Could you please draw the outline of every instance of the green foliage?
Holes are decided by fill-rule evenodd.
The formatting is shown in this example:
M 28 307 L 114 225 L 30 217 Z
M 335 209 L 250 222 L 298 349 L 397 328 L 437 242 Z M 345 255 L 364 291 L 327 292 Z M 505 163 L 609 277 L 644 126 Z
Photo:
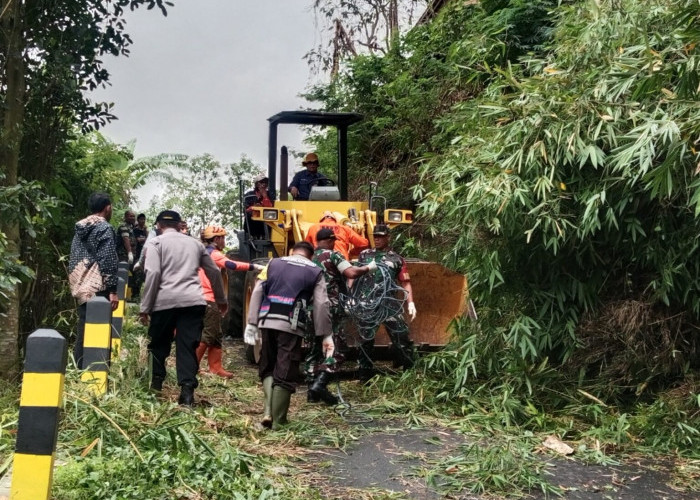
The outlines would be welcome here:
M 629 1 L 622 10 L 603 2 L 599 8 L 586 3 L 560 9 L 551 49 L 540 56 L 525 56 L 520 63 L 494 70 L 494 80 L 477 99 L 461 103 L 442 120 L 453 146 L 423 167 L 421 182 L 413 192 L 421 198 L 421 211 L 440 227 L 463 227 L 447 260 L 454 266 L 469 273 L 471 290 L 481 309 L 482 326 L 497 335 L 505 335 L 508 348 L 520 350 L 518 357 L 531 363 L 548 356 L 564 362 L 577 346 L 582 318 L 595 315 L 603 301 L 613 299 L 642 299 L 658 305 L 657 319 L 662 323 L 676 311 L 695 318 L 700 314 L 700 298 L 696 287 L 700 274 L 696 261 L 698 224 L 695 208 L 699 185 L 694 170 L 699 158 L 693 142 L 698 135 L 698 107 L 690 103 L 697 98 L 697 73 L 688 69 L 696 66 L 697 49 L 688 43 L 687 10 L 698 9 L 693 1 L 674 6 L 661 0 L 651 6 Z M 670 349 L 696 350 L 689 332 L 681 328 L 679 341 Z M 628 375 L 636 380 L 659 374 L 653 367 Z M 682 368 L 682 362 L 661 372 L 671 374 Z
M 490 493 L 495 494 L 499 493 L 511 498 L 525 497 L 525 492 L 541 491 L 545 496 L 561 494 L 562 489 L 546 482 L 544 471 L 547 464 L 531 452 L 531 444 L 526 440 L 506 439 L 498 443 L 492 443 L 487 448 L 481 443 L 476 443 L 463 447 L 460 453 L 437 462 L 434 467 L 426 473 L 429 484 L 439 487 L 443 492 L 456 493 L 462 492 L 467 484 L 470 492 L 478 494 Z
M 493 68 L 505 64 L 518 53 L 541 45 L 549 36 L 550 17 L 547 11 L 555 2 L 513 2 L 507 3 L 507 16 L 501 8 L 492 16 L 479 5 L 467 5 L 462 2 L 453 2 L 431 23 L 413 28 L 393 51 L 384 56 L 364 55 L 352 59 L 345 70 L 330 85 L 313 88 L 306 96 L 309 100 L 321 102 L 325 109 L 355 111 L 364 115 L 365 120 L 349 129 L 350 149 L 349 153 L 351 196 L 360 199 L 366 197 L 368 181 L 379 181 L 379 192 L 386 196 L 392 206 L 413 208 L 415 203 L 412 193 L 405 188 L 419 182 L 417 164 L 449 146 L 452 139 L 447 133 L 441 133 L 446 124 L 438 120 L 456 104 L 477 95 L 494 75 Z M 414 226 L 413 236 L 426 243 L 427 251 L 435 245 L 426 227 L 420 222 Z M 335 144 L 332 137 L 321 134 L 312 139 L 319 151 L 334 151 Z M 442 234 L 453 235 L 457 226 L 452 226 Z M 445 242 L 440 236 L 436 243 Z M 515 36 L 526 32 L 528 36 Z
M 32 183 L 33 191 L 21 204 L 13 204 L 24 209 L 24 221 L 31 219 L 36 227 L 33 231 L 25 229 L 23 240 L 23 258 L 25 265 L 35 273 L 35 280 L 28 284 L 25 299 L 22 304 L 21 330 L 29 334 L 37 327 L 48 323 L 66 334 L 70 331 L 73 323 L 74 301 L 68 292 L 67 273 L 64 266 L 55 264 L 65 262 L 69 253 L 76 222 L 88 215 L 87 200 L 92 192 L 103 191 L 110 194 L 114 207 L 114 222 L 120 218 L 120 211 L 129 206 L 133 189 L 141 183 L 145 175 L 157 170 L 167 158 L 161 157 L 133 160 L 133 145 L 123 146 L 114 143 L 96 132 L 85 134 L 74 132 L 72 139 L 64 144 L 60 156 L 62 160 L 54 166 L 54 175 L 41 184 L 37 182 Z M 50 205 L 40 209 L 41 200 L 53 200 Z
M 229 228 L 240 227 L 239 219 L 242 215 L 239 210 L 240 190 L 247 191 L 252 188 L 252 179 L 263 169 L 244 154 L 238 162 L 230 164 L 223 164 L 208 154 L 204 155 L 190 158 L 183 157 L 170 168 L 163 171 L 158 175 L 166 189 L 163 195 L 155 197 L 150 203 L 151 211 L 155 214 L 166 208 L 177 210 L 189 222 L 194 234 L 209 224 L 218 224 Z
M 410 229 L 407 250 L 438 259 L 469 276 L 470 292 L 481 318 L 477 327 L 458 336 L 472 365 L 461 373 L 474 378 L 537 372 L 539 366 L 564 366 L 583 380 L 600 375 L 607 394 L 644 392 L 697 367 L 699 345 L 695 324 L 700 312 L 698 249 L 700 182 L 697 174 L 699 125 L 698 91 L 697 2 L 657 0 L 648 5 L 639 1 L 563 2 L 504 0 L 468 5 L 454 1 L 429 25 L 414 28 L 387 57 L 360 56 L 330 85 L 314 89 L 307 97 L 321 101 L 328 109 L 357 110 L 367 118 L 352 131 L 351 163 L 356 194 L 364 194 L 360 181 L 377 180 L 393 206 L 417 206 L 418 223 Z M 320 136 L 317 147 L 327 149 L 332 141 Z
M 36 240 L 38 232 L 50 221 L 52 210 L 59 206 L 57 200 L 47 196 L 38 182 L 30 182 L 20 179 L 17 185 L 11 186 L 0 185 L 0 220 L 3 224 L 12 223 L 18 223 L 21 229 L 26 233 L 27 237 Z M 27 282 L 36 276 L 33 270 L 19 259 L 19 255 L 12 253 L 6 235 L 0 230 L 0 314 L 4 314 L 8 293 L 21 282 Z M 0 175 L 0 179 L 4 176 Z

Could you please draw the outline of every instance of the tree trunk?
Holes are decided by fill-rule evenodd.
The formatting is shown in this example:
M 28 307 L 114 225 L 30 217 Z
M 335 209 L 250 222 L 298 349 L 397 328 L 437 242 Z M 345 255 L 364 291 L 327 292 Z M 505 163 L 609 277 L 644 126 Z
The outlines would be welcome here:
M 24 59 L 23 0 L 2 0 L 0 28 L 5 56 L 5 64 L 0 75 L 5 85 L 6 92 L 0 132 L 0 167 L 5 176 L 2 181 L 4 185 L 12 186 L 17 184 L 20 146 L 22 139 L 25 104 L 25 63 Z M 7 306 L 0 316 L 0 377 L 7 379 L 15 378 L 19 371 L 19 351 L 18 347 L 19 325 L 19 291 L 16 285 L 9 294 Z M 19 256 L 20 240 L 19 226 L 17 221 L 2 221 L 0 229 L 8 237 L 8 253 Z

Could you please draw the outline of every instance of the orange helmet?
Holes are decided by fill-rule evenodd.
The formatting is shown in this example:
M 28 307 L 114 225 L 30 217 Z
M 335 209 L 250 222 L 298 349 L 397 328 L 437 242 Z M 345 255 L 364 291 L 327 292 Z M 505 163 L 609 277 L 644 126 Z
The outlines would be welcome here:
M 333 212 L 329 211 L 324 211 L 321 218 L 320 217 L 320 221 L 323 221 L 324 219 L 329 218 L 336 220 L 337 223 L 337 218 Z
M 316 153 L 310 152 L 305 155 L 302 162 L 302 165 L 305 165 L 310 162 L 318 162 L 319 160 L 318 156 Z
M 223 227 L 212 225 L 204 228 L 201 234 L 201 238 L 204 240 L 208 240 L 212 239 L 217 236 L 226 236 L 227 232 Z

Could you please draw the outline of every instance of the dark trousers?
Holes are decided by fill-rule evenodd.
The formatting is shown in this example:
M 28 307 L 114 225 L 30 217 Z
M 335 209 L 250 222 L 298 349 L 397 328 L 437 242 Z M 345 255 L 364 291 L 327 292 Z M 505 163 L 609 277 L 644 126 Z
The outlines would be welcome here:
M 384 326 L 391 341 L 395 359 L 399 364 L 407 368 L 413 365 L 415 358 L 415 354 L 413 343 L 409 337 L 409 328 L 402 316 L 393 316 L 384 321 Z M 371 338 L 362 342 L 358 360 L 360 369 L 370 369 L 373 367 L 372 356 L 375 342 L 374 335 L 376 331 L 360 331 L 362 338 Z
M 206 306 L 203 305 L 155 311 L 151 313 L 149 330 L 148 334 L 150 338 L 148 349 L 152 356 L 152 378 L 163 380 L 166 375 L 166 360 L 170 353 L 173 339 L 176 343 L 176 366 L 178 385 L 197 387 L 197 380 L 198 364 L 195 350 L 200 341 L 203 324 L 203 320 Z
M 290 392 L 295 392 L 299 376 L 299 368 L 302 357 L 302 337 L 297 335 L 278 330 L 268 329 L 261 329 L 262 345 L 259 366 L 259 374 L 261 381 L 270 376 L 273 376 L 273 386 L 278 385 Z

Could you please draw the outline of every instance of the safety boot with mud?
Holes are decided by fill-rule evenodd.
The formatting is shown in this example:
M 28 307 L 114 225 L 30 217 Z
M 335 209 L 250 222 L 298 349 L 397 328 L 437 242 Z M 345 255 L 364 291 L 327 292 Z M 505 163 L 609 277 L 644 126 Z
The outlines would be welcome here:
M 315 381 L 309 386 L 307 399 L 312 400 L 311 402 L 323 401 L 326 405 L 338 405 L 338 398 L 328 390 L 327 385 L 330 380 L 330 374 L 325 371 L 321 371 L 316 376 Z

